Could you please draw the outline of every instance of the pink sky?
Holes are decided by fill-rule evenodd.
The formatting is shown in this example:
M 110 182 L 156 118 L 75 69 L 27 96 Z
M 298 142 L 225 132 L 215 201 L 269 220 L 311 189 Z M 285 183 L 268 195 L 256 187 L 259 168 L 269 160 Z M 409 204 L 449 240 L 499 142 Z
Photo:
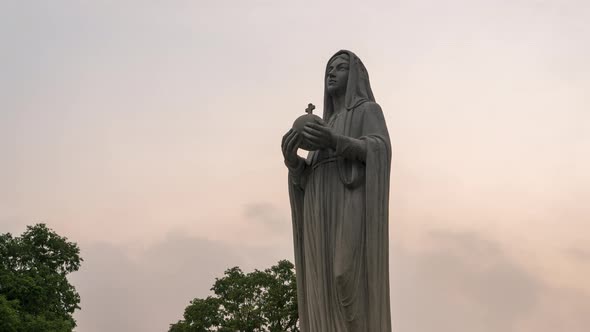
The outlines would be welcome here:
M 351 49 L 364 60 L 377 101 L 386 114 L 393 147 L 392 179 L 390 207 L 392 295 L 394 325 L 402 332 L 445 331 L 584 331 L 590 323 L 590 230 L 590 93 L 590 4 L 586 1 L 372 1 L 366 2 L 200 1 L 7 1 L 0 3 L 0 189 L 0 232 L 22 232 L 26 225 L 43 222 L 80 245 L 85 263 L 71 278 L 82 295 L 77 331 L 166 331 L 192 298 L 206 296 L 213 280 L 231 266 L 262 269 L 292 255 L 290 216 L 279 140 L 310 101 L 321 106 L 323 72 L 326 60 L 340 48 Z

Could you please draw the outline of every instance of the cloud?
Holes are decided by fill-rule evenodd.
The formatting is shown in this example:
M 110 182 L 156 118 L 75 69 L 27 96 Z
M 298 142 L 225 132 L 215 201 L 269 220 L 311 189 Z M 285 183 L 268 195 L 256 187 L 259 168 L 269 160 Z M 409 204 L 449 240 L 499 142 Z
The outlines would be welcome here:
M 185 307 L 196 297 L 202 298 L 212 294 L 210 290 L 216 278 L 223 276 L 224 271 L 237 265 L 245 271 L 268 268 L 282 259 L 292 259 L 291 244 L 279 246 L 265 243 L 255 246 L 239 243 L 228 243 L 192 236 L 185 232 L 176 231 L 166 235 L 164 239 L 135 254 L 126 247 L 103 243 L 97 243 L 87 246 L 81 245 L 84 260 L 81 270 L 71 275 L 70 279 L 81 295 L 81 310 L 75 313 L 78 324 L 78 331 L 87 332 L 156 332 L 167 331 L 170 324 L 182 318 Z
M 558 330 L 582 332 L 581 328 L 590 324 L 589 311 L 590 295 L 577 290 L 556 288 L 543 282 L 514 259 L 495 242 L 478 233 L 438 231 L 430 233 L 428 248 L 415 251 L 400 247 L 392 248 L 391 278 L 393 322 L 396 330 L 406 332 L 426 332 L 431 331 L 444 332 L 541 331 L 552 332 Z M 550 310 L 559 302 L 559 310 Z
M 274 233 L 288 234 L 291 228 L 291 221 L 289 215 L 285 215 L 284 212 L 272 204 L 267 202 L 250 203 L 244 207 L 244 217 L 259 222 L 266 229 Z
M 590 295 L 586 291 L 549 284 L 539 274 L 534 274 L 521 262 L 512 257 L 509 247 L 503 247 L 483 233 L 439 230 L 428 233 L 427 241 L 416 247 L 391 245 L 391 287 L 393 322 L 395 330 L 401 332 L 496 332 L 552 332 L 556 331 L 585 332 L 590 324 Z M 215 277 L 221 277 L 226 269 L 237 265 L 246 271 L 266 268 L 285 258 L 292 260 L 292 245 L 290 241 L 271 243 L 264 241 L 256 245 L 239 242 L 229 243 L 204 239 L 184 232 L 170 232 L 161 240 L 136 253 L 126 247 L 105 242 L 88 245 L 80 244 L 84 261 L 81 270 L 71 275 L 70 279 L 81 295 L 81 310 L 75 314 L 80 332 L 103 332 L 166 331 L 169 325 L 182 318 L 183 310 L 193 298 L 208 296 Z M 243 215 L 261 222 L 260 228 L 270 227 L 269 234 L 273 234 L 272 223 L 279 213 L 271 204 L 253 204 L 246 207 Z M 588 252 L 577 246 L 565 252 L 581 264 L 590 261 Z M 4 227 L 19 229 L 23 225 L 5 220 Z
M 85 259 L 81 271 L 73 274 L 71 279 L 80 293 L 82 310 L 76 313 L 79 331 L 94 332 L 167 331 L 169 324 L 181 319 L 185 308 L 193 298 L 207 296 L 216 276 L 220 277 L 227 268 L 234 266 L 241 266 L 242 261 L 229 246 L 220 243 L 172 232 L 162 241 L 148 248 L 135 258 L 124 248 L 104 243 L 98 243 L 82 249 L 82 255 Z
M 393 322 L 395 330 L 401 332 L 526 332 L 530 331 L 551 332 L 558 330 L 573 332 L 585 331 L 590 321 L 590 295 L 579 290 L 548 285 L 512 257 L 507 249 L 480 233 L 444 231 L 429 232 L 427 244 L 417 248 L 391 246 L 391 287 Z M 258 246 L 212 241 L 179 232 L 174 232 L 134 256 L 124 247 L 103 243 L 82 247 L 82 255 L 85 260 L 81 271 L 73 274 L 71 279 L 81 294 L 82 310 L 76 313 L 80 332 L 119 331 L 166 331 L 169 325 L 181 319 L 184 309 L 193 298 L 208 296 L 215 277 L 221 277 L 227 268 L 239 266 L 246 271 L 267 268 L 283 258 L 291 259 L 290 242 L 282 246 L 263 244 Z M 260 205 L 247 208 L 252 217 L 265 216 L 274 208 Z
M 570 288 L 552 287 L 546 287 L 540 296 L 539 302 L 533 315 L 522 321 L 518 326 L 517 332 L 527 332 L 531 331 L 546 332 L 562 331 L 573 332 L 586 332 L 590 323 L 590 294 L 582 291 Z
M 590 250 L 588 250 L 578 247 L 573 247 L 568 250 L 567 251 L 568 256 L 572 257 L 578 261 L 590 263 Z

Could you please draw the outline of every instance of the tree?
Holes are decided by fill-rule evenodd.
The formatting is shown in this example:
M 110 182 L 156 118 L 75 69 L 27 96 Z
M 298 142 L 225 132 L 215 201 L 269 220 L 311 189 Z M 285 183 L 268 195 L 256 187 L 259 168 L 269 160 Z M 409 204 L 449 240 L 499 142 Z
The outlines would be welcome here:
M 217 278 L 211 290 L 216 294 L 203 299 L 195 298 L 185 310 L 183 319 L 170 326 L 169 332 L 207 332 L 211 331 L 228 332 L 298 332 L 298 320 L 295 273 L 293 264 L 286 260 L 282 260 L 276 265 L 263 271 L 256 271 L 244 274 L 238 266 L 226 270 L 223 278 Z
M 67 281 L 67 275 L 79 269 L 82 259 L 79 255 L 80 251 L 76 243 L 68 242 L 67 238 L 60 236 L 43 224 L 38 224 L 34 226 L 28 226 L 26 231 L 19 237 L 13 237 L 10 233 L 0 234 L 0 331 L 30 332 L 41 331 L 70 332 L 76 325 L 73 314 L 79 307 L 80 298 L 74 287 Z

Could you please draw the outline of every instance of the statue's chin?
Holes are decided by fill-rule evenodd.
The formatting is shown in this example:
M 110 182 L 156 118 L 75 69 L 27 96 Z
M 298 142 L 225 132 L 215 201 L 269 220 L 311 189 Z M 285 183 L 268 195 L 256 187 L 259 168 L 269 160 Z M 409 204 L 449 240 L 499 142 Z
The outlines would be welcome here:
M 336 87 L 328 87 L 327 92 L 327 94 L 331 97 L 339 97 L 345 94 L 345 89 L 340 89 Z

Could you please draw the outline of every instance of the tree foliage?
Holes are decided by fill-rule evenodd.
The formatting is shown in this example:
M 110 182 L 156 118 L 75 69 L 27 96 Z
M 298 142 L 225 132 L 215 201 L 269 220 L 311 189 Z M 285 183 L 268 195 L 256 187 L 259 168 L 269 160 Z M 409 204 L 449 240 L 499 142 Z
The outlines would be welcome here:
M 217 278 L 211 290 L 216 294 L 203 299 L 195 298 L 185 310 L 183 319 L 171 325 L 169 332 L 206 332 L 210 331 L 229 332 L 298 332 L 298 321 L 295 274 L 293 264 L 288 261 L 284 260 L 264 271 L 256 271 L 246 274 L 237 267 L 226 270 L 222 278 Z
M 0 234 L 0 331 L 13 332 L 45 331 L 66 332 L 72 331 L 76 324 L 72 316 L 75 310 L 79 308 L 80 298 L 74 287 L 67 281 L 67 275 L 79 269 L 82 259 L 79 255 L 79 249 L 76 243 L 68 242 L 67 238 L 60 236 L 43 224 L 38 224 L 34 226 L 28 226 L 26 231 L 19 237 L 13 237 L 10 233 Z

